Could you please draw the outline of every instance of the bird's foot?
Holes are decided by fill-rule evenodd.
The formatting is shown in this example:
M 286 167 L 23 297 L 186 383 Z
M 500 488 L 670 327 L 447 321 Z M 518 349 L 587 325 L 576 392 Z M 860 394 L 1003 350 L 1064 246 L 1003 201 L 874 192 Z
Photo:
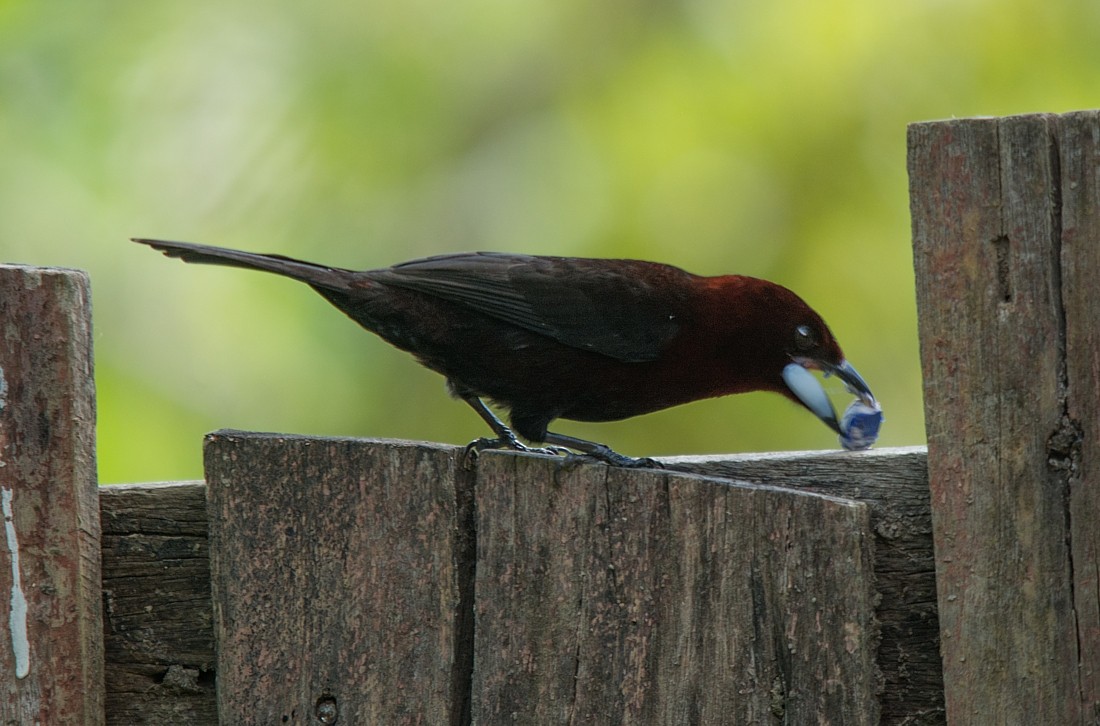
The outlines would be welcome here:
M 466 469 L 474 468 L 477 458 L 481 451 L 489 449 L 509 449 L 521 452 L 564 457 L 563 466 L 571 468 L 581 463 L 596 461 L 623 468 L 664 468 L 663 464 L 651 458 L 634 458 L 618 453 L 606 445 L 550 432 L 544 434 L 548 445 L 541 447 L 530 447 L 520 442 L 513 432 L 503 424 L 499 424 L 497 438 L 478 438 L 465 447 L 463 464 Z
M 625 468 L 665 468 L 660 462 L 650 458 L 633 458 L 616 452 L 607 445 L 570 436 L 550 432 L 546 432 L 545 439 L 548 443 L 569 448 L 582 453 L 570 453 L 566 458 L 565 466 L 572 467 L 581 462 L 594 460 L 613 466 Z
M 613 466 L 624 468 L 646 468 L 663 469 L 664 465 L 660 462 L 651 458 L 635 458 L 620 454 L 605 446 L 600 445 L 599 449 L 586 452 L 568 452 L 562 464 L 563 468 L 570 469 L 585 463 L 603 463 Z
M 494 438 L 480 438 L 471 442 L 465 447 L 463 459 L 465 469 L 472 469 L 476 463 L 477 458 L 481 451 L 499 449 L 509 449 L 525 453 L 559 456 L 573 454 L 570 450 L 559 446 L 535 447 L 530 447 L 522 443 L 514 435 Z
M 583 464 L 604 464 L 621 468 L 640 469 L 663 469 L 666 467 L 661 462 L 651 458 L 634 458 L 617 454 L 611 458 L 588 453 L 571 452 L 564 458 L 561 467 L 567 471 Z
M 589 457 L 606 463 L 610 465 L 625 468 L 664 468 L 661 463 L 651 458 L 634 458 L 619 453 L 604 445 L 597 445 L 593 450 L 585 453 L 582 457 Z

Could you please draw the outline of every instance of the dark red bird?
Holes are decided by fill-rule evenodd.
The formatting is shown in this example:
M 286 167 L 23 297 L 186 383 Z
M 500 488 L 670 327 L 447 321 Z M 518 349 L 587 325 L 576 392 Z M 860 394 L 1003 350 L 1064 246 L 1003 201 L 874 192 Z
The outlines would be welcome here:
M 277 255 L 257 254 L 188 243 L 135 239 L 184 262 L 225 265 L 271 272 L 304 282 L 359 324 L 446 377 L 450 391 L 470 405 L 492 428 L 497 438 L 474 441 L 474 448 L 505 447 L 525 449 L 513 432 L 530 441 L 581 451 L 613 464 L 626 466 L 647 463 L 617 454 L 607 446 L 547 431 L 554 419 L 609 422 L 705 398 L 758 390 L 776 391 L 803 405 L 841 434 L 835 411 L 821 387 L 805 369 L 836 373 L 864 402 L 875 403 L 867 385 L 846 360 L 823 319 L 790 290 L 767 281 L 743 276 L 699 277 L 669 265 L 633 260 L 591 259 L 492 253 L 451 254 L 414 260 L 383 269 L 358 271 L 322 266 Z M 504 425 L 483 402 L 484 397 L 509 410 L 512 429 Z

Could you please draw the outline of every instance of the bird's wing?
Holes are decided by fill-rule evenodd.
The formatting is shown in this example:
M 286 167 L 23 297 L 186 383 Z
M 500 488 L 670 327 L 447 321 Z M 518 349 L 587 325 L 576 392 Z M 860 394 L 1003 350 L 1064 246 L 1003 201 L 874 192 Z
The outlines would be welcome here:
M 670 266 L 630 260 L 605 260 L 518 255 L 497 253 L 469 253 L 432 257 L 404 263 L 370 274 L 382 282 L 463 304 L 469 308 L 577 348 L 593 351 L 628 363 L 655 360 L 665 346 L 678 333 L 686 307 L 688 273 Z

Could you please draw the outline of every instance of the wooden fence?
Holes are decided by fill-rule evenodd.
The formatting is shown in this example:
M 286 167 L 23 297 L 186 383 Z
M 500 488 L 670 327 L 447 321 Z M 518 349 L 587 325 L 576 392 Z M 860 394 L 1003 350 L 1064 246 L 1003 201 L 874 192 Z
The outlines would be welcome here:
M 198 482 L 107 487 L 102 490 L 108 715 L 112 723 L 214 723 L 214 631 L 221 633 L 218 685 L 225 723 L 307 722 L 319 703 L 331 697 L 346 723 L 459 723 L 477 713 L 479 723 L 712 723 L 817 723 L 819 712 L 854 723 L 937 723 L 943 721 L 928 494 L 923 449 L 885 450 L 854 457 L 836 452 L 675 459 L 677 468 L 720 474 L 724 479 L 672 472 L 631 472 L 587 465 L 563 472 L 554 459 L 489 452 L 474 473 L 460 467 L 461 449 L 425 444 L 219 432 L 207 440 L 209 492 Z M 211 609 L 205 494 L 209 494 L 217 609 Z M 765 479 L 768 486 L 731 483 Z
M 0 266 L 0 494 L 5 522 L 0 574 L 0 723 L 115 724 L 780 724 L 1096 723 L 1100 716 L 1097 458 L 1100 396 L 1100 294 L 1100 117 L 1093 113 L 915 124 L 909 134 L 911 193 L 929 449 L 674 458 L 663 471 L 623 470 L 504 452 L 488 452 L 468 471 L 455 447 L 407 442 L 309 438 L 223 431 L 205 440 L 205 481 L 96 488 L 94 472 L 94 414 L 87 279 L 75 271 Z

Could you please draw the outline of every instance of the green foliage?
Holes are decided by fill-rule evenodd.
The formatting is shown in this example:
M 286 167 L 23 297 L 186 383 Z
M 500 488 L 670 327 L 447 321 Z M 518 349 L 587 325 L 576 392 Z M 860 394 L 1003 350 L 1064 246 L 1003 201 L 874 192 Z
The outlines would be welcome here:
M 794 288 L 823 314 L 886 408 L 882 445 L 921 443 L 923 424 L 905 173 L 905 124 L 940 117 L 1071 110 L 1096 106 L 1100 6 L 1081 0 L 875 3 L 868 0 L 650 3 L 638 1 L 323 3 L 43 3 L 9 0 L 0 7 L 0 251 L 5 261 L 84 268 L 92 275 L 95 310 L 102 478 L 106 481 L 199 477 L 201 433 L 223 427 L 330 434 L 424 438 L 463 443 L 486 432 L 472 411 L 448 401 L 439 377 L 359 330 L 304 287 L 239 271 L 184 267 L 125 241 L 130 236 L 160 236 L 292 255 L 349 267 L 379 266 L 426 254 L 470 249 L 649 258 L 708 274 L 735 272 L 770 278 Z M 621 423 L 557 427 L 635 455 L 834 447 L 835 437 L 806 413 L 774 395 L 753 395 L 697 404 Z

